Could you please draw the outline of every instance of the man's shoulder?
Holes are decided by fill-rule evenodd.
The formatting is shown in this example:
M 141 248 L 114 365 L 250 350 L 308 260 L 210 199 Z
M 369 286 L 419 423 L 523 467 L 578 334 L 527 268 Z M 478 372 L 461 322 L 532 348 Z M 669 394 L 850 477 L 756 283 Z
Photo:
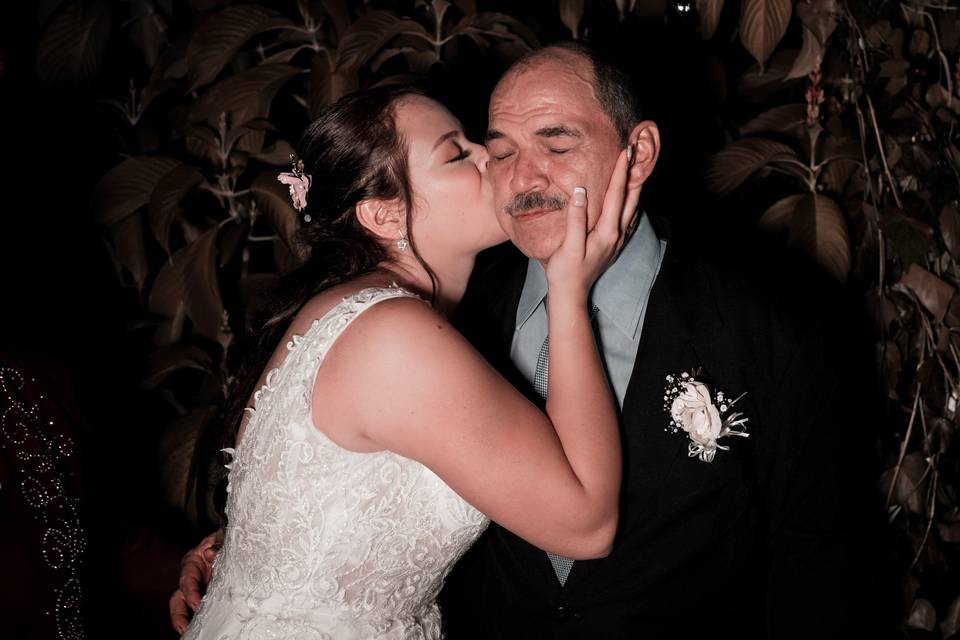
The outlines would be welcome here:
M 671 296 L 678 300 L 681 315 L 695 317 L 715 313 L 717 320 L 709 332 L 699 331 L 701 338 L 726 357 L 742 357 L 747 353 L 768 363 L 772 370 L 784 366 L 794 357 L 805 351 L 804 359 L 821 358 L 837 367 L 847 366 L 868 357 L 870 328 L 857 304 L 859 299 L 848 285 L 835 281 L 815 265 L 801 258 L 776 251 L 773 246 L 731 255 L 724 247 L 705 249 L 702 243 L 687 243 L 673 239 L 668 250 L 673 252 L 669 265 L 664 265 Z
M 729 251 L 726 247 L 710 245 L 709 241 L 673 237 L 668 243 L 668 256 L 663 269 L 673 294 L 682 297 L 686 294 L 698 297 L 692 304 L 703 304 L 708 301 L 715 305 L 723 323 L 777 322 L 785 325 L 796 324 L 806 325 L 822 320 L 821 311 L 826 300 L 836 299 L 842 296 L 842 286 L 826 277 L 812 265 L 772 251 L 763 253 L 752 251 Z

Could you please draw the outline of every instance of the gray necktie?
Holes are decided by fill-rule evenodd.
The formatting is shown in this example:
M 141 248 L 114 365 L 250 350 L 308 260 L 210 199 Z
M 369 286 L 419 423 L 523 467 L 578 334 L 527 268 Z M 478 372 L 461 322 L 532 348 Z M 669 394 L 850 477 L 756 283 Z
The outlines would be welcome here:
M 545 338 L 538 355 L 534 379 L 534 387 L 536 391 L 542 398 L 546 399 L 548 384 L 549 340 L 549 335 Z M 567 579 L 574 563 L 572 559 L 546 552 L 561 585 L 565 585 Z M 592 308 L 591 319 L 595 318 L 598 308 L 594 304 Z

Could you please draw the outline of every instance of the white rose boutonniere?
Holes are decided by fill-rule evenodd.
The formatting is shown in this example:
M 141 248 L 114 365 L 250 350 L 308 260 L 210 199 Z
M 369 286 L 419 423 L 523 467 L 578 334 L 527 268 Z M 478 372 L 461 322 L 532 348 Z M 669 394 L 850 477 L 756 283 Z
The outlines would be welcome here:
M 728 447 L 717 443 L 718 439 L 729 436 L 749 437 L 744 426 L 747 420 L 741 413 L 731 411 L 732 407 L 745 393 L 732 400 L 728 399 L 722 391 L 718 391 L 714 402 L 711 398 L 711 393 L 707 386 L 695 378 L 695 374 L 685 372 L 678 375 L 672 374 L 666 376 L 667 385 L 664 396 L 664 408 L 670 416 L 670 424 L 667 430 L 675 433 L 682 430 L 687 433 L 690 440 L 688 447 L 688 457 L 696 457 L 705 462 L 712 462 L 718 449 L 728 451 Z

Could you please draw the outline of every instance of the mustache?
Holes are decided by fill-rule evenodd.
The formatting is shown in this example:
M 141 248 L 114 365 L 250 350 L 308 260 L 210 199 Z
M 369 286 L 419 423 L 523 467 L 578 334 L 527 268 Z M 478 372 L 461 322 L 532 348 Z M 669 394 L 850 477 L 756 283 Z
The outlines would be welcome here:
M 561 195 L 551 195 L 539 191 L 518 194 L 514 196 L 513 200 L 504 206 L 504 210 L 508 215 L 513 216 L 517 215 L 526 211 L 538 209 L 561 209 L 565 207 L 567 203 L 565 198 Z

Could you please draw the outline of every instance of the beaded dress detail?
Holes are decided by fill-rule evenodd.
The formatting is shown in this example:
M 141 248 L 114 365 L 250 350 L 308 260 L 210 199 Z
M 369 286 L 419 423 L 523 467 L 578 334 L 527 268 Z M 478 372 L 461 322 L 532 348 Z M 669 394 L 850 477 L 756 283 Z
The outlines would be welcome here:
M 345 299 L 312 324 L 302 336 L 293 336 L 282 364 L 269 372 L 264 386 L 254 394 L 254 406 L 241 441 L 231 453 L 226 511 L 228 518 L 224 544 L 215 561 L 212 581 L 196 616 L 184 637 L 190 639 L 434 639 L 443 637 L 436 597 L 450 568 L 485 529 L 489 520 L 455 493 L 425 465 L 391 452 L 357 453 L 338 446 L 312 425 L 310 406 L 313 383 L 327 351 L 346 327 L 364 310 L 381 301 L 413 294 L 395 286 L 367 288 Z

